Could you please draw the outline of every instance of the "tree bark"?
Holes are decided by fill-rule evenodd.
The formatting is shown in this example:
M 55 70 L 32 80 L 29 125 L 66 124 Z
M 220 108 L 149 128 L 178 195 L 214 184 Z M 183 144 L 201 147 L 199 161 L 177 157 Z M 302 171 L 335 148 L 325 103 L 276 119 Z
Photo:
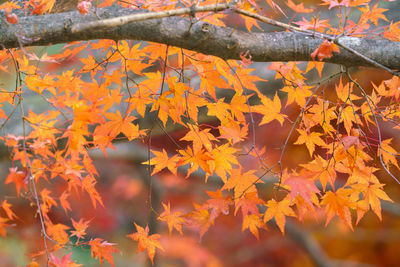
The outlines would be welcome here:
M 312 61 L 311 53 L 322 43 L 321 39 L 303 33 L 285 32 L 263 33 L 250 33 L 227 27 L 215 26 L 203 21 L 179 17 L 172 17 L 132 22 L 121 26 L 91 29 L 76 33 L 72 32 L 73 27 L 79 24 L 91 22 L 101 19 L 113 18 L 126 15 L 147 12 L 143 10 L 132 10 L 116 6 L 97 10 L 97 15 L 91 14 L 85 16 L 76 11 L 38 16 L 20 17 L 18 25 L 4 24 L 4 20 L 0 20 L 0 48 L 16 48 L 20 46 L 39 46 L 76 41 L 103 39 L 123 40 L 128 39 L 148 41 L 175 46 L 194 51 L 227 59 L 240 59 L 240 54 L 249 53 L 253 61 L 258 62 L 287 61 Z M 400 42 L 392 42 L 388 40 L 379 38 L 373 39 L 350 37 L 339 37 L 340 43 L 355 50 L 373 60 L 391 69 L 400 69 Z M 369 67 L 371 64 L 342 48 L 340 53 L 334 53 L 333 57 L 324 60 L 324 61 L 349 66 L 362 66 Z

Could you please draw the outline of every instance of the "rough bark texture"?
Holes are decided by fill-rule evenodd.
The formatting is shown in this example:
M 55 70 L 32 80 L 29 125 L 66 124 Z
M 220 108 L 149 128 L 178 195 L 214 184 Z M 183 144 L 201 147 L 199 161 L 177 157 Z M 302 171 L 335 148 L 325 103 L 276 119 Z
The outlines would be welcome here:
M 24 46 L 47 45 L 83 40 L 106 39 L 120 40 L 127 39 L 150 41 L 179 47 L 227 59 L 240 59 L 240 54 L 249 51 L 253 61 L 260 62 L 283 61 L 307 61 L 312 60 L 310 55 L 323 41 L 304 34 L 288 32 L 266 33 L 249 33 L 230 28 L 218 27 L 202 21 L 191 21 L 187 18 L 173 17 L 134 22 L 119 27 L 92 29 L 78 33 L 72 33 L 71 28 L 79 23 L 84 23 L 100 19 L 93 14 L 84 16 L 75 11 L 41 16 L 20 17 L 18 25 L 6 25 L 0 22 L 0 46 L 4 48 L 12 48 L 19 47 L 22 40 Z M 339 42 L 356 50 L 362 54 L 392 69 L 400 69 L 400 42 L 393 42 L 382 39 L 367 39 L 352 37 L 341 37 Z M 350 53 L 341 48 L 341 52 L 324 61 L 349 66 L 370 66 L 369 63 Z M 138 10 L 131 10 L 116 6 L 97 10 L 98 16 L 103 19 L 116 17 L 146 11 Z

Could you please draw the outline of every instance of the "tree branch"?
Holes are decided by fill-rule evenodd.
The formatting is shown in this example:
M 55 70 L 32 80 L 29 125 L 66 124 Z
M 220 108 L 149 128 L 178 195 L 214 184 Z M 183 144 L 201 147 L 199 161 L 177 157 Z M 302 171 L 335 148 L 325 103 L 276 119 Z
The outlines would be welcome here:
M 263 33 L 250 33 L 237 30 L 232 28 L 215 26 L 203 21 L 197 21 L 179 17 L 171 17 L 132 22 L 119 26 L 92 28 L 76 32 L 71 31 L 79 25 L 94 23 L 100 19 L 94 14 L 84 16 L 77 12 L 66 12 L 57 14 L 23 17 L 19 19 L 19 25 L 7 25 L 0 21 L 0 45 L 4 48 L 14 48 L 19 47 L 21 42 L 26 46 L 47 45 L 77 41 L 103 39 L 123 40 L 128 39 L 150 41 L 180 47 L 186 49 L 227 59 L 240 59 L 240 54 L 249 51 L 253 61 L 258 62 L 287 61 L 311 61 L 311 53 L 322 43 L 321 39 L 305 34 L 289 32 Z M 383 39 L 369 39 L 353 37 L 341 37 L 336 40 L 372 60 L 377 62 L 391 69 L 400 69 L 400 42 L 393 42 Z M 371 63 L 346 50 L 342 49 L 340 54 L 335 53 L 334 56 L 323 61 L 350 66 L 373 66 Z M 106 19 L 147 12 L 143 10 L 131 10 L 116 6 L 108 8 L 98 9 L 96 14 L 102 19 Z

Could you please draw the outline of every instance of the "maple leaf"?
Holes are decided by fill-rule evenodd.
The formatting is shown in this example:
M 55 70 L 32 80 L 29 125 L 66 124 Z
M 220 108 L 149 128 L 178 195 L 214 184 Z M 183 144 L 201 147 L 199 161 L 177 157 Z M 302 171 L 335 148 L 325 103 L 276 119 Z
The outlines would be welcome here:
M 195 154 L 199 152 L 203 146 L 207 151 L 211 151 L 213 146 L 212 145 L 212 141 L 217 141 L 217 138 L 212 134 L 210 132 L 211 129 L 207 128 L 208 129 L 201 130 L 196 126 L 192 126 L 194 127 L 190 127 L 190 131 L 183 137 L 179 140 L 192 141 L 193 143 L 193 151 Z
M 340 53 L 340 50 L 338 46 L 332 42 L 329 41 L 325 39 L 323 43 L 316 49 L 310 54 L 314 61 L 316 56 L 317 58 L 318 56 L 318 60 L 321 61 L 325 58 L 329 58 L 333 56 L 332 52 Z
M 210 226 L 214 224 L 214 220 L 215 219 L 211 218 L 208 205 L 199 205 L 195 203 L 194 204 L 195 210 L 185 215 L 188 225 L 197 228 L 199 231 L 200 239 L 207 232 L 210 227 Z
M 326 28 L 329 28 L 330 24 L 329 26 L 328 20 L 319 20 L 318 18 L 312 17 L 312 20 L 310 21 L 306 20 L 303 16 L 302 21 L 294 22 L 294 24 L 296 24 L 300 26 L 300 28 L 307 30 L 314 30 L 320 32 L 324 32 Z
M 206 191 L 206 192 L 211 198 L 207 200 L 208 207 L 212 209 L 210 216 L 210 219 L 213 220 L 218 217 L 221 213 L 225 215 L 229 215 L 229 208 L 232 203 L 233 203 L 232 199 L 230 195 L 223 197 L 222 191 L 219 188 L 216 192 L 210 191 Z
M 0 235 L 4 237 L 5 239 L 6 235 L 6 231 L 5 227 L 9 225 L 6 222 L 9 220 L 6 218 L 0 217 Z
M 13 211 L 11 209 L 12 205 L 11 204 L 6 201 L 8 200 L 3 200 L 2 205 L 1 204 L 2 209 L 6 212 L 7 216 L 10 220 L 13 220 L 13 218 L 17 218 L 17 217 Z
M 177 175 L 177 165 L 178 157 L 179 156 L 175 155 L 170 158 L 168 158 L 168 156 L 165 150 L 164 148 L 162 152 L 157 152 L 159 151 L 152 150 L 152 153 L 155 154 L 155 157 L 151 158 L 150 161 L 146 161 L 142 162 L 142 164 L 146 164 L 155 165 L 155 166 L 151 175 L 153 175 L 159 172 L 163 169 L 166 168 L 174 174 Z
M 259 214 L 259 209 L 257 205 L 266 203 L 263 200 L 258 197 L 258 193 L 256 192 L 249 192 L 251 193 L 246 193 L 243 197 L 238 200 L 235 205 L 235 210 L 234 214 L 236 215 L 237 211 L 241 208 L 242 216 L 244 217 L 250 213 L 251 214 Z
M 86 191 L 89 195 L 93 205 L 95 209 L 97 201 L 101 206 L 105 207 L 102 200 L 101 197 L 95 188 L 96 183 L 97 183 L 95 178 L 92 176 L 89 175 L 82 179 L 82 186 Z
M 322 198 L 321 205 L 325 206 L 325 212 L 327 216 L 325 225 L 327 225 L 334 216 L 337 215 L 349 226 L 349 228 L 353 230 L 353 225 L 352 227 L 350 208 L 352 209 L 356 208 L 356 198 L 351 195 L 355 192 L 351 189 L 347 188 L 339 188 L 336 192 L 328 191 L 326 193 Z
M 399 42 L 400 40 L 400 22 L 396 22 L 396 23 L 391 22 L 388 29 L 383 33 L 384 38 L 388 39 L 392 41 L 396 41 Z
M 82 264 L 78 264 L 75 262 L 71 260 L 71 258 L 72 252 L 68 254 L 63 256 L 61 260 L 54 255 L 55 254 L 50 253 L 51 263 L 50 261 L 50 266 L 61 267 L 77 267 L 82 266 Z
M 363 199 L 366 203 L 366 204 L 370 206 L 373 211 L 378 217 L 382 221 L 381 208 L 381 200 L 389 201 L 390 202 L 394 202 L 390 198 L 382 189 L 385 184 L 375 183 L 360 183 L 350 186 L 355 189 L 356 193 L 360 193 L 363 195 Z M 357 209 L 357 224 L 363 216 L 366 210 L 362 209 Z
M 354 123 L 361 125 L 362 125 L 362 123 L 358 115 L 355 113 L 358 109 L 357 107 L 351 106 L 347 106 L 341 110 L 340 122 L 343 122 L 345 128 L 348 135 L 351 135 L 352 129 Z
M 298 196 L 301 196 L 308 204 L 312 206 L 311 196 L 320 193 L 319 189 L 315 186 L 314 182 L 306 177 L 304 177 L 300 172 L 299 176 L 294 174 L 289 176 L 289 178 L 285 179 L 284 184 L 289 185 L 290 187 L 290 201 L 291 201 Z
M 296 217 L 296 216 L 294 212 L 290 206 L 291 204 L 289 199 L 287 198 L 286 198 L 281 201 L 277 201 L 273 199 L 268 201 L 265 205 L 267 209 L 264 215 L 264 222 L 267 222 L 273 218 L 274 218 L 276 223 L 283 234 L 285 229 L 284 228 L 286 220 L 286 216 L 289 216 Z
M 243 220 L 242 227 L 242 231 L 249 229 L 252 234 L 258 239 L 259 239 L 258 227 L 259 228 L 266 228 L 266 227 L 260 217 L 261 216 L 256 214 L 252 214 L 250 215 L 246 215 Z
M 302 168 L 303 167 L 312 173 L 313 173 L 313 179 L 317 179 L 321 182 L 323 189 L 323 191 L 325 191 L 327 183 L 329 182 L 332 187 L 335 188 L 336 171 L 333 164 L 329 164 L 329 161 L 328 161 L 317 155 L 314 160 L 306 164 L 301 164 Z
M 360 98 L 359 96 L 352 94 L 353 90 L 353 83 L 345 83 L 343 86 L 342 78 L 340 77 L 339 83 L 335 85 L 336 93 L 339 99 L 344 103 L 348 101 L 349 100 L 353 101 L 355 100 L 359 100 Z
M 90 240 L 88 244 L 91 248 L 91 256 L 94 258 L 98 258 L 100 262 L 101 265 L 105 259 L 109 263 L 114 267 L 115 267 L 113 258 L 112 253 L 120 252 L 120 250 L 113 246 L 115 245 L 115 244 L 107 242 L 100 238 L 95 238 L 97 239 Z
M 20 191 L 22 186 L 26 191 L 27 189 L 27 176 L 24 172 L 20 171 L 19 172 L 17 167 L 11 167 L 13 168 L 9 168 L 10 173 L 8 175 L 5 181 L 5 185 L 6 184 L 14 183 L 17 191 L 17 195 L 20 195 Z
M 304 130 L 300 129 L 297 129 L 297 130 L 300 134 L 300 135 L 294 144 L 306 144 L 306 146 L 309 152 L 311 157 L 314 153 L 315 147 L 315 145 L 322 146 L 326 145 L 325 144 L 325 142 L 319 137 L 323 134 L 316 132 L 308 132 Z
M 67 213 L 68 209 L 70 211 L 72 211 L 71 207 L 68 201 L 67 202 L 67 197 L 68 199 L 69 195 L 67 191 L 64 191 L 61 195 L 59 199 L 61 207 L 62 207 L 65 213 Z
M 395 149 L 389 145 L 391 142 L 392 138 L 384 140 L 382 140 L 380 148 L 377 153 L 382 155 L 382 158 L 384 162 L 388 167 L 390 163 L 397 167 L 399 169 L 400 169 L 397 158 L 399 155 Z
M 386 17 L 382 13 L 388 10 L 389 9 L 378 8 L 378 4 L 375 4 L 372 8 L 372 10 L 370 10 L 370 6 L 368 5 L 367 5 L 364 7 L 360 7 L 359 9 L 362 13 L 361 15 L 359 24 L 363 24 L 367 22 L 369 20 L 377 26 L 378 26 L 378 20 L 381 19 L 388 21 Z
M 210 171 L 215 173 L 221 178 L 223 182 L 226 182 L 227 178 L 226 173 L 230 171 L 233 167 L 233 165 L 239 165 L 239 163 L 235 154 L 238 150 L 227 143 L 221 146 L 214 148 L 210 153 L 211 158 L 212 156 L 212 160 L 208 161 L 208 163 L 210 167 Z M 207 183 L 207 179 L 206 177 L 206 181 Z
M 314 9 L 310 8 L 304 8 L 304 4 L 303 3 L 297 4 L 299 5 L 294 4 L 291 0 L 288 0 L 287 5 L 287 6 L 293 10 L 297 13 L 310 13 L 314 12 Z
M 280 90 L 287 93 L 288 93 L 288 98 L 286 106 L 291 104 L 291 103 L 295 102 L 301 107 L 303 107 L 306 103 L 306 98 L 311 96 L 313 91 L 309 90 L 313 88 L 312 86 L 306 86 L 296 87 L 296 88 L 292 86 L 285 86 L 285 87 Z
M 234 191 L 234 198 L 236 203 L 245 193 L 247 193 L 252 192 L 257 190 L 255 184 L 258 183 L 262 183 L 264 182 L 260 179 L 255 175 L 254 176 L 255 171 L 251 170 L 245 173 L 242 173 L 242 169 L 240 167 L 237 169 L 233 169 L 232 168 L 230 177 L 227 182 L 226 182 L 222 188 L 222 190 L 227 189 L 233 189 Z
M 95 135 L 110 136 L 114 139 L 118 134 L 123 133 L 128 139 L 130 141 L 136 138 L 141 135 L 144 131 L 139 131 L 139 126 L 130 122 L 137 118 L 133 116 L 122 117 L 121 113 L 118 110 L 114 113 L 106 113 L 105 115 L 110 121 L 107 122 L 97 127 L 95 131 Z
M 156 248 L 161 249 L 159 250 L 164 250 L 164 249 L 161 245 L 158 239 L 162 236 L 158 234 L 149 235 L 149 229 L 147 225 L 146 228 L 141 227 L 135 223 L 134 224 L 137 230 L 137 231 L 138 232 L 127 235 L 127 236 L 135 241 L 138 241 L 138 253 L 142 251 L 147 250 L 147 252 L 148 256 L 152 263 L 153 264 Z
M 164 210 L 160 215 L 159 214 L 158 220 L 162 221 L 166 221 L 168 225 L 169 233 L 171 233 L 174 228 L 182 235 L 182 225 L 185 221 L 181 215 L 182 215 L 182 212 L 179 212 L 171 213 L 170 208 L 170 203 L 167 204 L 169 205 L 165 205 L 164 203 L 162 203 Z
M 56 246 L 63 246 L 69 242 L 69 236 L 67 232 L 65 231 L 69 229 L 69 227 L 63 224 L 58 224 L 46 223 L 46 231 L 49 236 L 57 242 Z
M 228 119 L 228 121 L 218 127 L 221 135 L 217 138 L 220 139 L 226 139 L 233 144 L 235 144 L 245 140 L 248 134 L 248 127 L 247 125 L 243 126 L 234 120 Z
M 261 105 L 253 106 L 253 111 L 262 114 L 263 116 L 262 120 L 259 125 L 262 125 L 270 122 L 276 119 L 282 125 L 286 115 L 280 113 L 281 109 L 281 102 L 279 98 L 276 93 L 273 100 L 271 100 L 267 97 L 263 95 L 260 95 L 261 101 L 263 105 Z
M 203 150 L 201 150 L 194 154 L 192 149 L 190 149 L 192 148 L 188 146 L 186 150 L 178 150 L 178 152 L 183 156 L 178 160 L 177 165 L 177 167 L 188 164 L 190 164 L 190 167 L 187 172 L 186 178 L 188 177 L 201 166 L 201 167 L 206 173 L 210 175 L 212 174 L 210 166 L 208 162 L 213 159 L 209 153 Z
M 71 231 L 71 236 L 75 236 L 79 239 L 78 240 L 86 235 L 86 229 L 88 228 L 90 221 L 85 221 L 81 218 L 78 223 L 76 221 L 72 219 L 72 223 L 75 230 Z

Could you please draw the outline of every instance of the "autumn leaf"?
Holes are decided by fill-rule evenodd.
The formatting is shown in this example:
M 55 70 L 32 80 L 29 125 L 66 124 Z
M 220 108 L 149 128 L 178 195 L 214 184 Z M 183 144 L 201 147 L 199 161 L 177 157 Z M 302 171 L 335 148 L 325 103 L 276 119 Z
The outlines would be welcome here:
M 69 196 L 68 192 L 66 191 L 64 191 L 61 195 L 59 199 L 61 207 L 62 207 L 65 213 L 67 213 L 68 209 L 70 211 L 72 211 L 70 204 L 67 200 L 67 199 Z
M 138 253 L 142 251 L 147 250 L 147 252 L 148 256 L 152 263 L 153 265 L 154 263 L 154 259 L 156 248 L 161 249 L 159 250 L 164 250 L 160 243 L 158 239 L 160 239 L 161 236 L 158 234 L 149 235 L 149 229 L 147 225 L 145 228 L 143 228 L 134 223 L 137 230 L 137 232 L 128 235 L 126 236 L 138 242 Z
M 290 187 L 290 201 L 293 201 L 297 196 L 301 196 L 308 204 L 312 206 L 311 196 L 320 193 L 319 189 L 315 186 L 314 182 L 306 177 L 302 176 L 300 172 L 300 175 L 292 175 L 288 177 L 290 178 L 285 179 L 284 184 L 289 185 Z
M 198 229 L 200 237 L 201 238 L 208 230 L 214 223 L 214 219 L 211 216 L 208 205 L 201 205 L 194 203 L 195 210 L 187 214 L 186 215 L 185 217 L 187 221 L 188 225 Z
M 63 224 L 58 223 L 58 224 L 47 223 L 46 228 L 47 228 L 46 231 L 48 235 L 58 243 L 57 246 L 63 246 L 69 242 L 69 236 L 67 232 L 66 232 L 69 228 L 69 227 Z
M 377 215 L 380 220 L 382 220 L 381 209 L 381 200 L 390 201 L 388 202 L 393 202 L 386 193 L 382 189 L 384 185 L 379 183 L 360 183 L 350 186 L 356 190 L 356 193 L 360 193 L 363 195 L 363 199 L 371 208 L 373 212 Z M 357 210 L 357 225 L 359 221 L 363 216 L 366 210 Z
M 289 199 L 287 198 L 286 198 L 281 201 L 277 201 L 273 199 L 268 201 L 265 205 L 267 209 L 264 215 L 264 222 L 268 222 L 270 220 L 274 218 L 276 223 L 283 234 L 284 234 L 285 230 L 284 228 L 286 220 L 286 216 L 289 216 L 296 217 L 295 213 L 294 212 L 290 206 L 291 204 Z
M 281 109 L 281 102 L 279 98 L 276 93 L 273 100 L 271 100 L 267 97 L 262 95 L 260 95 L 261 101 L 263 105 L 261 105 L 253 106 L 253 111 L 262 114 L 263 116 L 262 120 L 259 125 L 262 125 L 270 122 L 274 120 L 278 120 L 281 125 L 282 125 L 286 116 L 286 115 L 280 113 Z
M 71 258 L 72 252 L 68 254 L 63 256 L 61 259 L 58 258 L 53 254 L 51 252 L 50 257 L 51 259 L 50 266 L 61 267 L 77 267 L 82 266 L 82 264 L 78 264 L 75 262 L 71 260 Z
M 236 201 L 234 214 L 236 215 L 240 208 L 242 213 L 243 217 L 247 216 L 249 214 L 259 214 L 259 209 L 257 205 L 264 204 L 266 203 L 263 200 L 258 197 L 258 193 L 256 192 L 251 192 L 247 193 L 241 198 L 237 201 Z
M 322 146 L 326 145 L 325 144 L 325 142 L 319 137 L 323 134 L 316 132 L 308 132 L 304 130 L 300 129 L 297 129 L 297 130 L 300 134 L 300 135 L 294 144 L 306 144 L 306 146 L 308 150 L 311 157 L 313 156 L 315 148 L 315 145 Z
M 350 209 L 356 208 L 356 199 L 352 196 L 353 190 L 348 188 L 339 188 L 336 192 L 328 191 L 326 193 L 322 198 L 321 203 L 322 206 L 325 206 L 326 220 L 326 226 L 334 216 L 337 215 L 349 226 L 349 228 L 353 230 L 353 226 L 352 226 Z
M 207 195 L 211 198 L 207 200 L 208 207 L 212 209 L 210 216 L 210 219 L 213 220 L 218 217 L 221 213 L 228 216 L 230 205 L 234 203 L 233 202 L 231 196 L 229 195 L 225 197 L 223 196 L 222 192 L 219 188 L 216 192 L 210 191 L 206 191 Z
M 115 267 L 113 258 L 112 253 L 116 253 L 121 251 L 115 247 L 114 246 L 115 244 L 107 242 L 102 239 L 98 238 L 89 241 L 88 245 L 91 247 L 91 256 L 94 258 L 98 258 L 100 262 L 101 266 L 104 261 L 105 260 L 110 263 L 111 266 Z
M 384 162 L 387 166 L 391 166 L 389 164 L 391 163 L 392 165 L 397 167 L 399 170 L 400 168 L 398 164 L 398 159 L 397 159 L 400 154 L 392 147 L 391 148 L 390 144 L 392 140 L 391 138 L 389 139 L 383 140 L 381 143 L 380 149 L 378 149 L 378 157 L 380 153 Z
M 287 93 L 288 93 L 288 97 L 287 104 L 285 105 L 289 105 L 294 102 L 296 103 L 301 107 L 305 106 L 306 103 L 306 99 L 312 95 L 312 91 L 310 89 L 314 88 L 311 86 L 294 87 L 292 86 L 285 86 L 285 87 L 280 90 Z
M 318 58 L 318 60 L 321 61 L 325 58 L 329 58 L 333 56 L 332 52 L 340 53 L 340 50 L 338 46 L 332 42 L 329 41 L 325 39 L 323 43 L 315 50 L 310 54 L 314 61 L 317 56 Z
M 252 234 L 258 239 L 259 239 L 259 234 L 258 229 L 261 228 L 266 228 L 265 224 L 263 222 L 260 217 L 261 216 L 256 214 L 252 214 L 250 215 L 246 215 L 243 220 L 242 227 L 242 231 L 249 229 Z
M 180 140 L 190 141 L 193 142 L 193 149 L 194 153 L 198 153 L 203 147 L 208 151 L 211 151 L 213 147 L 213 141 L 217 141 L 217 139 L 214 135 L 210 133 L 211 128 L 210 130 L 209 128 L 202 130 L 195 126 L 191 127 L 190 126 L 190 131 L 183 137 Z
M 185 221 L 182 216 L 182 212 L 179 212 L 171 213 L 170 208 L 170 204 L 169 202 L 167 206 L 166 204 L 162 203 L 164 210 L 158 217 L 158 220 L 162 221 L 166 221 L 168 225 L 169 233 L 171 233 L 173 229 L 176 229 L 182 236 L 182 225 Z
M 19 172 L 17 167 L 11 167 L 13 168 L 9 168 L 10 173 L 8 175 L 5 181 L 5 185 L 6 184 L 14 183 L 17 191 L 17 195 L 21 195 L 20 194 L 21 187 L 27 190 L 27 177 L 25 173 L 21 171 L 20 170 Z
M 7 221 L 8 223 L 8 219 L 6 218 L 0 217 L 0 235 L 4 237 L 5 239 L 6 235 L 6 231 L 5 227 L 8 226 Z
M 290 0 L 288 0 L 287 5 L 290 8 L 297 13 L 310 13 L 314 12 L 314 9 L 310 8 L 304 8 L 304 4 L 302 3 L 301 3 L 297 5 Z
M 12 205 L 11 204 L 6 201 L 8 200 L 3 200 L 2 205 L 1 204 L 2 209 L 6 212 L 7 216 L 10 220 L 12 220 L 17 217 L 13 211 L 11 209 Z
M 86 234 L 86 229 L 88 228 L 90 221 L 85 221 L 81 218 L 78 222 L 72 219 L 72 223 L 75 230 L 72 230 L 71 232 L 71 236 L 75 236 L 79 239 L 78 240 L 85 236 Z
M 233 189 L 234 191 L 234 197 L 235 203 L 246 193 L 248 193 L 256 191 L 255 183 L 263 183 L 263 181 L 258 178 L 254 173 L 255 171 L 253 170 L 243 173 L 241 168 L 237 168 L 239 169 L 232 169 L 230 178 L 228 180 L 224 185 L 221 190 L 228 189 L 228 190 Z
M 152 149 L 152 153 L 155 154 L 155 157 L 151 158 L 149 162 L 149 160 L 142 162 L 142 164 L 146 164 L 155 165 L 155 166 L 151 175 L 153 175 L 159 172 L 165 168 L 166 168 L 174 174 L 177 175 L 177 162 L 178 160 L 177 155 L 175 155 L 169 158 L 164 148 L 161 153 L 157 151 L 153 150 Z

